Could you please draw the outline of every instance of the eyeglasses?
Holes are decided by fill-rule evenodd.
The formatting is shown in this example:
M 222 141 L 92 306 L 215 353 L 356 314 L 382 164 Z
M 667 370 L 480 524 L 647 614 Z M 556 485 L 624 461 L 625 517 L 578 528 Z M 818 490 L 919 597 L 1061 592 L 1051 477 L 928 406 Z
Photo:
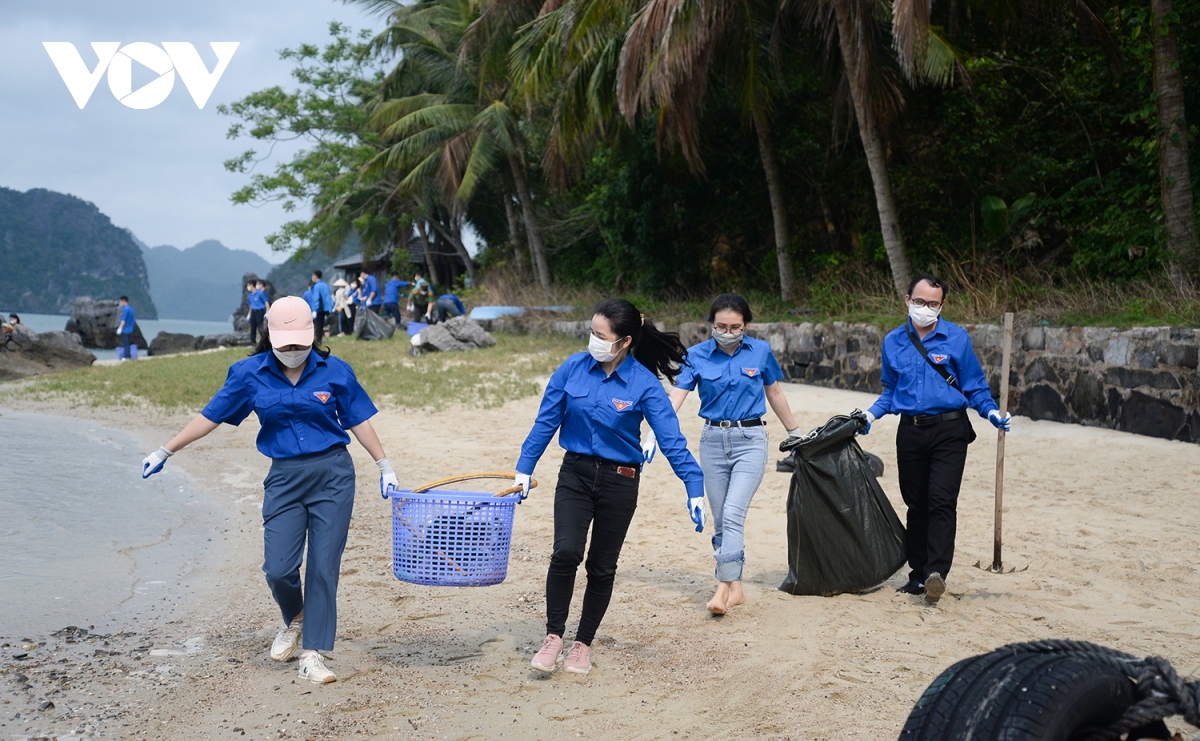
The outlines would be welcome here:
M 934 310 L 940 310 L 943 306 L 943 301 L 928 301 L 918 298 L 910 298 L 911 304 L 918 307 L 927 307 Z
M 746 327 L 740 325 L 734 326 L 729 326 L 718 324 L 714 324 L 713 329 L 719 332 L 725 333 L 736 334 L 742 333 Z

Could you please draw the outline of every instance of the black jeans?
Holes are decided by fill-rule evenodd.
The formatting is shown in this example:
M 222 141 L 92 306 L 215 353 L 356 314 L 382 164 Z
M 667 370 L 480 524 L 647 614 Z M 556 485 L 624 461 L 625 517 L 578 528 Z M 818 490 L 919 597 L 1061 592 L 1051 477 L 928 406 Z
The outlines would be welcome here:
M 252 309 L 250 313 L 250 337 L 252 346 L 257 345 L 257 335 L 263 328 L 263 323 L 266 313 L 265 309 Z
M 900 489 L 907 508 L 906 548 L 911 578 L 923 583 L 930 574 L 936 572 L 945 578 L 952 565 L 956 532 L 956 508 L 965 466 L 968 445 L 976 438 L 968 417 L 964 417 L 921 427 L 913 425 L 911 421 L 903 418 L 897 432 L 897 464 Z
M 325 332 L 326 318 L 326 312 L 322 309 L 317 309 L 314 321 L 314 336 L 315 342 L 319 343 L 323 341 Z
M 383 303 L 383 315 L 385 318 L 390 317 L 394 319 L 396 326 L 403 326 L 403 322 L 399 305 L 398 303 Z
M 592 535 L 586 561 L 587 583 L 576 640 L 590 646 L 610 602 L 619 555 L 636 507 L 640 477 L 639 467 L 630 466 L 635 476 L 629 477 L 617 473 L 617 464 L 568 452 L 560 469 L 555 497 L 554 518 L 555 541 L 546 583 L 547 633 L 562 636 L 566 626 L 578 566 L 583 560 L 588 531 L 591 526 Z

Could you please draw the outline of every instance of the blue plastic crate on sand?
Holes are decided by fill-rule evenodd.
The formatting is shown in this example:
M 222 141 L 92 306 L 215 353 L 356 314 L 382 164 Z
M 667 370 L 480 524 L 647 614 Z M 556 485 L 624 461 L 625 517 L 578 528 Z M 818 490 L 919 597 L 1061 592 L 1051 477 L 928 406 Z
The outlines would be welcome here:
M 506 578 L 510 551 L 514 509 L 518 501 L 517 496 L 497 496 L 491 493 L 437 490 L 419 493 L 402 490 L 391 492 L 393 525 L 393 571 L 398 579 L 410 583 L 431 586 L 486 586 L 500 583 Z

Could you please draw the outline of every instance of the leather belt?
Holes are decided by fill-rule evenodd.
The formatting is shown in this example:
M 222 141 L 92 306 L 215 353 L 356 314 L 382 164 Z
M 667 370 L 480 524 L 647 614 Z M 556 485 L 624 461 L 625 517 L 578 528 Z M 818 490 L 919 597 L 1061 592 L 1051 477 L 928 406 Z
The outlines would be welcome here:
M 938 423 L 962 418 L 966 416 L 965 410 L 959 409 L 936 415 L 901 415 L 901 419 L 902 423 L 910 423 L 915 426 L 920 427 L 930 426 Z
M 617 474 L 627 478 L 636 478 L 640 470 L 641 466 L 624 464 L 599 457 L 591 455 L 580 454 L 568 451 L 564 457 L 564 461 L 579 461 L 614 470 Z
M 723 428 L 740 427 L 751 427 L 762 426 L 766 424 L 764 420 L 760 418 L 755 419 L 737 420 L 705 420 L 707 425 L 716 426 Z

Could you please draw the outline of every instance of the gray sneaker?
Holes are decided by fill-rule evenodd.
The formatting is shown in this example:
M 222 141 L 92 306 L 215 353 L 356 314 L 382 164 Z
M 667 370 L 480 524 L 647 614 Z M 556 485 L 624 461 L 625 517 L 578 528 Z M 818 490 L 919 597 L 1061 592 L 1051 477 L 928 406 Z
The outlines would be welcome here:
M 315 651 L 302 657 L 299 662 L 298 676 L 302 679 L 313 683 L 322 684 L 336 681 L 336 675 L 325 666 L 323 658 L 320 653 Z
M 285 627 L 277 634 L 270 651 L 270 657 L 273 661 L 286 662 L 294 656 L 299 648 L 303 630 L 301 621 L 293 621 L 291 625 Z
M 939 573 L 933 571 L 927 578 L 925 584 L 925 599 L 927 603 L 937 603 L 944 593 L 946 588 L 945 581 Z

